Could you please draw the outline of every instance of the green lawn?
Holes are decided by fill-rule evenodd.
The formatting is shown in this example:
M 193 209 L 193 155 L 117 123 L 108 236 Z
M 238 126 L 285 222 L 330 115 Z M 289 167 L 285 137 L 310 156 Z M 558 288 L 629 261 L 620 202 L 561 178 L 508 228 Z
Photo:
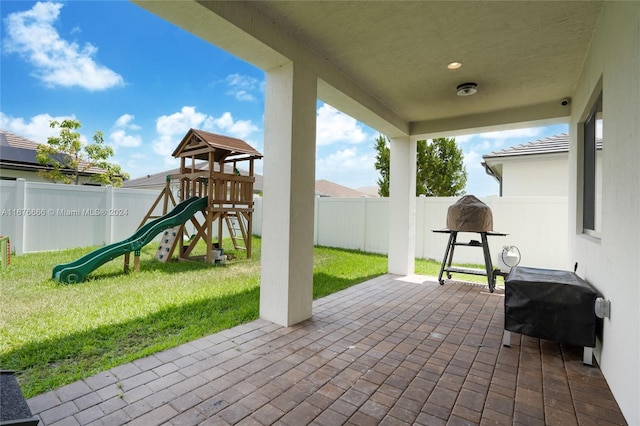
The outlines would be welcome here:
M 152 260 L 155 248 L 152 243 L 142 251 L 140 273 L 122 274 L 123 258 L 115 259 L 92 273 L 85 282 L 72 285 L 53 282 L 50 277 L 53 266 L 74 260 L 89 252 L 90 248 L 31 254 L 12 257 L 10 267 L 0 271 L 2 302 L 0 314 L 0 369 L 16 370 L 18 379 L 27 398 L 150 354 L 256 319 L 259 313 L 260 238 L 253 239 L 253 258 L 247 261 L 242 253 L 236 253 L 238 258 L 225 266 L 211 266 L 196 262 L 174 262 L 163 264 Z M 316 246 L 314 250 L 314 298 L 318 298 L 385 273 L 388 269 L 386 256 Z M 438 276 L 439 263 L 417 260 L 416 273 Z M 482 282 L 482 277 L 468 277 Z

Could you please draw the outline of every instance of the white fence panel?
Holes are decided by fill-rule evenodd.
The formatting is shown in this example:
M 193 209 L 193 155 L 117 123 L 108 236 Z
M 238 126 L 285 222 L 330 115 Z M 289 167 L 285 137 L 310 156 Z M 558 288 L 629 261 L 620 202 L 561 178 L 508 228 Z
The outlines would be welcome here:
M 365 240 L 361 250 L 368 252 L 384 254 L 388 253 L 388 242 L 389 238 L 388 231 L 388 215 L 389 207 L 388 200 L 383 198 L 363 198 L 366 206 L 365 217 L 366 227 Z
M 315 239 L 317 245 L 346 248 L 349 249 L 362 249 L 364 245 L 366 229 L 365 216 L 366 218 L 366 206 L 364 199 L 356 198 L 343 199 L 337 198 L 316 198 L 316 216 L 315 214 L 316 228 Z
M 160 193 L 154 190 L 145 190 L 121 188 L 114 188 L 113 193 L 112 220 L 111 241 L 114 242 L 120 241 L 131 236 L 136 230 Z M 160 201 L 154 210 L 153 215 L 158 216 L 162 214 L 163 203 Z
M 254 210 L 252 218 L 253 218 L 252 229 L 254 235 L 262 235 L 262 197 L 254 195 Z
M 73 186 L 17 181 L 0 181 L 0 208 L 3 213 L 0 219 L 0 235 L 9 235 L 13 249 L 18 253 L 107 244 L 127 238 L 134 232 L 158 195 L 157 191 L 139 190 L 105 187 Z M 516 245 L 522 253 L 522 264 L 535 267 L 566 269 L 571 267 L 568 252 L 568 206 L 566 197 L 489 197 L 482 200 L 492 209 L 495 230 L 509 235 L 502 237 L 488 237 L 494 264 L 504 245 Z M 347 199 L 315 197 L 315 244 L 386 254 L 388 249 L 388 198 L 357 198 Z M 431 232 L 446 227 L 447 210 L 458 198 L 442 198 L 418 197 L 416 204 L 416 257 L 442 260 L 449 235 Z M 454 258 L 455 263 L 483 263 L 482 250 L 470 247 L 457 247 Z M 255 197 L 253 232 L 258 236 L 262 233 L 262 198 Z M 458 241 L 480 240 L 478 233 L 460 233 Z M 156 207 L 155 214 L 160 216 L 162 205 Z
M 566 197 L 489 197 L 482 199 L 492 210 L 494 231 L 509 234 L 503 237 L 499 236 L 487 237 L 494 265 L 503 247 L 514 245 L 520 250 L 523 264 L 534 267 L 565 269 L 570 266 L 567 258 L 568 246 L 568 206 Z M 442 262 L 448 239 L 448 234 L 433 233 L 432 230 L 446 228 L 447 208 L 459 198 L 431 198 L 419 197 L 416 208 L 417 222 L 416 257 L 432 259 Z M 474 247 L 455 247 L 454 262 L 484 264 L 483 251 Z M 480 235 L 476 233 L 460 233 L 457 241 L 466 242 L 473 239 L 480 241 Z
M 8 235 L 11 240 L 12 249 L 18 254 L 22 253 L 109 244 L 129 237 L 136 229 L 158 195 L 157 191 L 136 190 L 107 187 L 78 186 L 32 182 L 19 179 L 15 181 L 0 181 L 0 210 L 3 214 L 0 218 L 0 235 Z
M 27 215 L 24 230 L 24 247 L 35 247 L 35 251 L 52 250 L 92 245 L 102 245 L 109 242 L 105 240 L 106 232 L 105 219 L 101 213 L 106 208 L 105 193 L 105 188 L 98 187 L 58 185 L 52 192 L 51 184 L 28 182 L 24 208 L 28 210 L 42 211 L 43 215 Z
M 492 209 L 495 231 L 508 234 L 504 236 L 493 236 L 488 239 L 493 263 L 497 265 L 497 259 L 504 246 L 516 245 L 520 251 L 524 265 L 535 267 L 566 269 L 571 266 L 567 258 L 568 246 L 568 209 L 566 197 L 488 197 L 481 200 Z M 353 249 L 386 254 L 388 249 L 388 198 L 350 199 L 316 197 L 315 243 L 319 245 Z M 436 233 L 432 230 L 445 229 L 448 207 L 457 201 L 459 197 L 418 197 L 416 204 L 416 257 L 442 261 L 448 240 L 448 234 Z M 457 263 L 484 264 L 483 252 L 478 247 L 456 247 L 453 261 Z M 256 197 L 254 233 L 261 236 L 261 199 Z M 482 239 L 478 233 L 459 233 L 458 241 L 465 242 Z
M 447 211 L 450 205 L 456 202 L 458 198 L 452 197 L 418 197 L 416 204 L 416 257 L 427 259 L 435 259 L 441 262 L 448 240 L 448 234 L 434 233 L 433 230 L 446 229 L 446 219 Z M 472 259 L 476 263 L 475 253 L 470 253 L 471 257 L 465 253 L 456 251 L 455 262 L 461 261 L 468 262 Z
M 0 180 L 0 211 L 2 212 L 0 216 L 0 235 L 5 236 L 9 236 L 11 245 L 13 251 L 18 243 L 20 244 L 16 236 L 18 234 L 17 229 L 22 229 L 24 226 L 22 222 L 23 218 L 16 215 L 11 212 L 11 209 L 15 209 L 15 206 L 23 204 L 18 199 L 18 191 L 17 186 L 18 182 L 14 181 L 8 181 Z

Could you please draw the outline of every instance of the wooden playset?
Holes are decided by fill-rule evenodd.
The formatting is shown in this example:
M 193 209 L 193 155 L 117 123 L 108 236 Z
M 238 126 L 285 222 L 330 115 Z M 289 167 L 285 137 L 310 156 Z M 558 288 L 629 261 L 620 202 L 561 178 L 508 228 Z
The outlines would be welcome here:
M 153 213 L 162 201 L 162 216 L 175 206 L 191 197 L 207 197 L 206 208 L 189 218 L 196 231 L 192 236 L 187 235 L 184 224 L 172 228 L 165 231 L 155 258 L 164 262 L 172 257 L 177 247 L 178 259 L 195 259 L 191 254 L 199 240 L 204 240 L 207 249 L 204 258 L 208 264 L 219 259 L 225 225 L 235 250 L 245 250 L 247 258 L 251 258 L 252 219 L 254 208 L 254 161 L 262 158 L 262 154 L 242 140 L 190 128 L 172 155 L 180 160 L 179 173 L 167 176 L 166 185 L 139 226 L 144 225 L 147 220 L 157 218 Z M 248 163 L 248 175 L 242 175 L 239 168 L 241 163 Z M 178 203 L 171 191 L 178 183 Z M 125 259 L 125 269 L 129 260 Z

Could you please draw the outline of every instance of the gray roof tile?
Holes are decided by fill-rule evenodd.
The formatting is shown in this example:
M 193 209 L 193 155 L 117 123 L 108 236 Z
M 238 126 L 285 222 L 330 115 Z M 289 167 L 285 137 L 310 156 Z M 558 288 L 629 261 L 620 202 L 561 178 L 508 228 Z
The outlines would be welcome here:
M 523 144 L 507 148 L 487 154 L 483 155 L 483 159 L 514 156 L 535 155 L 555 153 L 568 152 L 569 142 L 569 136 L 566 132 L 561 134 L 552 136 Z

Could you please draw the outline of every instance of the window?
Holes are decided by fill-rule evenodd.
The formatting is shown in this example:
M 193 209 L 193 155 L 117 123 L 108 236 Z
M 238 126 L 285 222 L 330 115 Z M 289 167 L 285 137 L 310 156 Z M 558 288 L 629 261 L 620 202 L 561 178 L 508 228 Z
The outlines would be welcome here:
M 583 124 L 583 215 L 583 232 L 588 235 L 599 236 L 601 229 L 602 195 L 602 168 L 603 128 L 602 99 L 601 93 Z

